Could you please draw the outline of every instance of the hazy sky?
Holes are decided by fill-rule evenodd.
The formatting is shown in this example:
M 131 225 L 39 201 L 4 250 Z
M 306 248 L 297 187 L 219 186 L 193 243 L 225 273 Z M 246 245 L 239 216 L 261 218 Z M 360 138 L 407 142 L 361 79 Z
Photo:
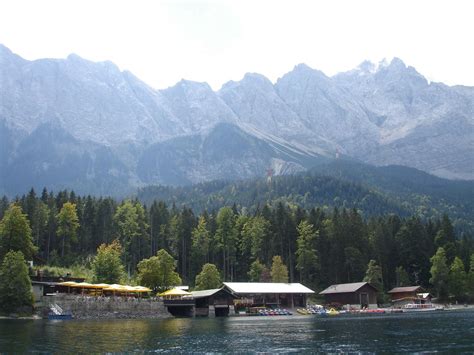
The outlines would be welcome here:
M 78 0 L 0 0 L 0 42 L 25 59 L 50 58 L 63 58 L 72 52 L 94 61 L 111 60 L 122 69 L 127 69 L 156 89 L 173 85 L 182 78 L 199 81 L 206 81 L 216 90 L 227 80 L 240 80 L 246 72 L 259 72 L 274 81 L 299 63 L 303 62 L 330 75 L 353 68 L 366 59 L 374 61 L 397 56 L 431 80 L 454 84 L 474 85 L 474 1 L 399 0 L 393 1 L 374 0 L 280 1 L 226 1 Z

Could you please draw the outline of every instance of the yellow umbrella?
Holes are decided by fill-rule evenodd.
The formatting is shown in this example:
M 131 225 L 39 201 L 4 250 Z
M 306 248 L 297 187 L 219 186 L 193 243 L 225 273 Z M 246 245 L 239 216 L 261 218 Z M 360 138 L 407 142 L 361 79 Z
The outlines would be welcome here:
M 109 286 L 102 289 L 105 291 L 124 291 L 124 286 L 116 284 L 111 284 L 113 285 L 107 285 Z
M 135 292 L 151 292 L 152 290 L 146 287 L 140 286 L 135 286 L 134 288 Z
M 97 288 L 102 288 L 102 289 L 106 288 L 110 286 L 109 284 L 101 283 L 97 284 L 94 284 L 94 287 Z
M 179 296 L 190 295 L 192 294 L 184 290 L 176 288 L 172 288 L 174 289 L 171 289 L 159 294 L 159 296 L 163 297 L 164 296 Z
M 77 285 L 77 283 L 73 281 L 68 281 L 59 283 L 58 284 L 62 286 L 67 286 L 71 287 L 75 285 Z
M 129 292 L 135 292 L 135 288 L 131 286 L 127 285 L 123 286 L 122 286 L 124 291 Z
M 85 282 L 80 282 L 82 283 L 77 283 L 73 285 L 71 285 L 71 287 L 88 288 L 94 288 L 92 284 Z

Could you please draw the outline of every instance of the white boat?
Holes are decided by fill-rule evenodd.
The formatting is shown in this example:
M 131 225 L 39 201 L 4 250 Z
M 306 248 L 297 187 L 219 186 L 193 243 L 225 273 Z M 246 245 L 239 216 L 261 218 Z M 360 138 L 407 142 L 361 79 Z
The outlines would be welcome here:
M 429 303 L 422 304 L 414 303 L 410 303 L 405 305 L 402 307 L 403 312 L 422 312 L 437 311 L 444 310 L 444 307 L 440 306 L 434 306 L 433 304 Z

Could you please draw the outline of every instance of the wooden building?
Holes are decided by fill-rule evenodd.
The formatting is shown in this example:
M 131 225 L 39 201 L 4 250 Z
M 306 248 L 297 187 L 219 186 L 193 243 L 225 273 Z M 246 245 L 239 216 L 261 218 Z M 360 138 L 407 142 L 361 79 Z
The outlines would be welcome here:
M 236 296 L 231 294 L 228 290 L 223 287 L 218 289 L 212 289 L 199 291 L 195 291 L 191 292 L 193 298 L 195 302 L 195 316 L 211 316 L 215 315 L 216 317 L 223 316 L 228 316 L 234 309 L 234 300 Z
M 366 282 L 359 282 L 357 283 L 336 284 L 330 286 L 318 294 L 324 295 L 326 304 L 329 305 L 340 306 L 344 306 L 348 305 L 352 308 L 377 308 L 377 289 L 368 283 Z
M 426 304 L 431 303 L 431 298 L 432 298 L 431 294 L 426 292 L 421 286 L 409 286 L 405 287 L 397 287 L 387 292 L 391 296 L 391 300 L 394 306 L 402 306 L 408 303 L 422 304 Z
M 291 308 L 296 307 L 305 307 L 307 302 L 308 295 L 313 294 L 314 291 L 299 283 L 269 283 L 247 282 L 224 282 L 224 289 L 226 290 L 239 299 L 235 302 L 243 304 L 249 307 L 261 306 L 278 308 L 283 307 Z

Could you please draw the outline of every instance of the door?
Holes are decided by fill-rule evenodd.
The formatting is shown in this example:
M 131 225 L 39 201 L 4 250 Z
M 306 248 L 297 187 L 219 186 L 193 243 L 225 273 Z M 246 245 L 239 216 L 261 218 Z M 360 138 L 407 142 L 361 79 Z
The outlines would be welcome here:
M 369 298 L 367 293 L 361 293 L 360 296 L 360 304 L 362 308 L 367 308 L 369 305 Z

